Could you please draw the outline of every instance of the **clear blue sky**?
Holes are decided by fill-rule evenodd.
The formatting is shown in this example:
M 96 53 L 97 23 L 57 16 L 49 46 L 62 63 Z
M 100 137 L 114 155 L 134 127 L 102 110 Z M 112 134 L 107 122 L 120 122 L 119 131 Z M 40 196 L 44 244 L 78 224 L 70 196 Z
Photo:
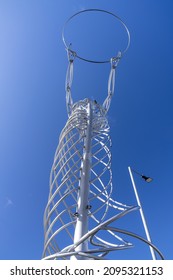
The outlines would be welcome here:
M 173 150 L 173 84 L 172 80 L 173 58 L 172 54 L 173 46 L 172 28 L 173 24 L 172 10 L 173 4 L 171 0 L 130 0 L 103 1 L 79 0 L 35 0 L 0 0 L 0 259 L 41 259 L 43 247 L 43 214 L 49 191 L 49 174 L 60 132 L 67 119 L 64 84 L 67 65 L 67 58 L 61 38 L 62 27 L 67 18 L 79 10 L 86 8 L 94 8 L 105 9 L 117 14 L 126 22 L 131 34 L 131 45 L 129 50 L 118 66 L 116 80 L 115 93 L 109 113 L 109 120 L 111 127 L 112 142 L 114 198 L 128 204 L 136 204 L 127 168 L 129 165 L 138 171 L 154 178 L 153 182 L 149 184 L 142 181 L 139 177 L 134 176 L 154 244 L 160 249 L 167 259 L 173 259 L 173 212 L 172 208 L 173 188 L 172 166 Z M 67 34 L 79 53 L 92 58 L 109 57 L 119 41 L 113 31 L 113 21 L 99 19 L 100 31 L 94 39 L 87 41 L 89 34 L 85 28 L 86 36 L 81 39 L 85 23 L 81 17 L 81 24 L 74 24 Z M 107 95 L 107 82 L 109 71 L 109 65 L 92 65 L 76 60 L 74 72 L 73 97 L 75 101 L 86 97 L 90 97 L 102 102 Z M 109 255 L 113 259 L 150 259 L 149 249 L 134 240 L 136 245 L 134 249 Z M 129 215 L 122 223 L 122 227 L 143 235 L 142 225 L 138 213 Z M 95 32 L 96 25 L 92 21 L 87 25 L 87 29 Z

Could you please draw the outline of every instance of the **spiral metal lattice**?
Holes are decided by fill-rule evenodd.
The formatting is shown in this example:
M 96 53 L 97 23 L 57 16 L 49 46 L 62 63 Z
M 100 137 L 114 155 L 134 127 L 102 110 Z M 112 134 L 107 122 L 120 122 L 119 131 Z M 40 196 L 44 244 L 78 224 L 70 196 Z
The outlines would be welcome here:
M 129 234 L 122 230 L 109 227 L 110 223 L 130 212 L 139 208 L 137 207 L 124 205 L 115 201 L 111 198 L 112 188 L 111 155 L 110 149 L 111 143 L 109 132 L 109 125 L 103 109 L 97 102 L 86 99 L 73 105 L 72 112 L 60 136 L 59 143 L 55 155 L 50 177 L 50 192 L 47 206 L 45 210 L 44 222 L 45 232 L 45 241 L 43 259 L 67 259 L 74 257 L 78 259 L 102 259 L 109 251 L 129 248 L 133 245 L 125 241 L 116 234 L 117 231 Z M 81 184 L 84 165 L 84 161 L 86 161 L 86 136 L 88 125 L 91 129 L 90 148 L 89 167 L 90 173 L 86 200 L 82 210 L 80 210 L 81 188 Z M 82 215 L 86 215 L 88 230 L 79 238 L 75 240 L 75 231 L 78 223 Z M 110 207 L 115 209 L 116 215 L 106 220 L 106 216 Z M 85 251 L 79 246 L 85 243 Z M 92 117 L 88 115 L 89 112 L 88 107 L 92 113 Z M 104 241 L 105 231 L 108 237 Z M 111 238 L 114 242 L 108 242 Z

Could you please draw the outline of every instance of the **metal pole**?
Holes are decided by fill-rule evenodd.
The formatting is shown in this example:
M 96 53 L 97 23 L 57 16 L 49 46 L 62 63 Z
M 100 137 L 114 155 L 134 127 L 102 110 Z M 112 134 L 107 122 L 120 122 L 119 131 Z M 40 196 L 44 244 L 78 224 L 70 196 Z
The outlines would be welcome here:
M 83 237 L 88 231 L 88 207 L 87 209 L 90 183 L 90 179 L 91 159 L 91 153 L 92 123 L 92 114 L 91 101 L 90 103 L 89 101 L 87 110 L 88 116 L 86 134 L 84 142 L 83 159 L 81 165 L 81 177 L 79 187 L 78 197 L 77 214 L 77 219 L 75 228 L 74 239 L 74 243 L 78 242 L 82 236 Z M 83 251 L 83 252 L 88 250 L 88 240 L 86 240 L 78 246 L 75 250 L 76 251 Z M 87 259 L 89 258 L 78 256 L 73 256 L 72 259 Z
M 136 198 L 138 206 L 140 206 L 140 209 L 139 209 L 141 217 L 143 224 L 143 225 L 147 239 L 148 241 L 152 243 L 149 232 L 145 218 L 142 207 L 138 194 L 134 180 L 131 169 L 132 168 L 128 167 L 129 172 L 132 184 Z M 153 260 L 156 260 L 156 256 L 154 251 L 152 247 L 150 246 L 149 246 L 151 254 Z

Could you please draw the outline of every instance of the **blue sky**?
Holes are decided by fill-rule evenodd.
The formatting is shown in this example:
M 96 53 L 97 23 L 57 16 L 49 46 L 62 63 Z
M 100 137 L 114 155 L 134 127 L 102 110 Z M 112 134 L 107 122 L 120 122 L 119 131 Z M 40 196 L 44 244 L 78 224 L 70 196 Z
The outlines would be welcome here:
M 173 60 L 172 52 L 173 46 L 172 28 L 173 22 L 172 13 L 173 5 L 171 0 L 159 1 L 140 0 L 90 1 L 29 0 L 0 0 L 0 136 L 0 259 L 41 259 L 43 247 L 43 214 L 49 191 L 49 174 L 58 140 L 59 134 L 67 119 L 64 84 L 67 65 L 67 57 L 61 37 L 62 26 L 68 17 L 84 8 L 94 8 L 105 9 L 118 15 L 126 22 L 131 34 L 131 47 L 120 63 L 117 69 L 115 92 L 109 113 L 109 120 L 113 145 L 112 152 L 113 159 L 112 166 L 113 172 L 114 198 L 128 204 L 136 204 L 127 168 L 129 165 L 136 170 L 154 178 L 153 182 L 149 184 L 145 183 L 136 175 L 135 179 L 153 242 L 162 252 L 166 259 L 173 259 L 172 237 L 173 233 L 173 217 L 172 204 L 173 190 L 172 186 L 173 130 L 173 112 L 172 108 L 173 98 L 172 72 Z M 123 32 L 117 36 L 113 33 L 113 19 L 98 20 L 102 32 L 94 33 L 98 26 L 93 26 L 93 21 L 88 21 L 87 29 L 91 31 L 92 40 L 87 40 L 90 33 L 85 30 L 85 36 L 81 39 L 85 25 L 89 17 L 85 19 L 80 16 L 81 24 L 73 23 L 67 34 L 79 53 L 92 58 L 109 57 L 117 46 L 118 39 L 127 36 Z M 75 65 L 73 86 L 72 90 L 74 101 L 88 97 L 103 101 L 107 93 L 107 83 L 109 72 L 109 65 L 92 65 L 76 60 Z M 150 259 L 149 249 L 134 240 L 135 248 L 127 251 L 114 253 L 109 256 L 113 259 Z M 136 213 L 123 220 L 123 227 L 144 235 L 139 215 Z

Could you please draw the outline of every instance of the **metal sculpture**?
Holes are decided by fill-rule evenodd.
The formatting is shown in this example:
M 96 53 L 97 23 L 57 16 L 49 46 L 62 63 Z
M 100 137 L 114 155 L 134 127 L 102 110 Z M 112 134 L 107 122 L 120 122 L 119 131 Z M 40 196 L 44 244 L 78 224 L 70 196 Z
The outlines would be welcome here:
M 69 117 L 65 126 L 61 133 L 58 146 L 56 150 L 50 176 L 50 191 L 47 205 L 45 210 L 44 219 L 45 241 L 44 246 L 43 259 L 103 259 L 111 251 L 131 248 L 133 245 L 122 238 L 118 233 L 130 235 L 143 241 L 154 248 L 162 258 L 162 256 L 158 249 L 148 241 L 133 233 L 113 227 L 112 223 L 131 212 L 139 209 L 139 206 L 128 206 L 111 199 L 112 190 L 111 149 L 111 141 L 109 133 L 110 129 L 107 118 L 107 113 L 109 109 L 114 90 L 116 68 L 121 58 L 128 48 L 130 41 L 130 35 L 128 30 L 124 23 L 115 15 L 106 11 L 93 9 L 79 12 L 70 18 L 67 22 L 80 13 L 87 11 L 99 11 L 108 13 L 119 19 L 127 31 L 128 39 L 127 48 L 122 52 L 118 52 L 117 56 L 108 61 L 99 61 L 87 60 L 77 55 L 71 48 L 67 46 L 64 37 L 63 37 L 67 52 L 69 62 L 66 79 L 66 100 L 68 116 Z M 90 62 L 101 63 L 109 62 L 111 66 L 108 82 L 108 95 L 103 104 L 101 106 L 96 100 L 85 99 L 73 104 L 71 93 L 71 89 L 73 77 L 73 64 L 76 57 Z M 111 217 L 109 213 L 110 208 L 114 209 L 115 214 Z

